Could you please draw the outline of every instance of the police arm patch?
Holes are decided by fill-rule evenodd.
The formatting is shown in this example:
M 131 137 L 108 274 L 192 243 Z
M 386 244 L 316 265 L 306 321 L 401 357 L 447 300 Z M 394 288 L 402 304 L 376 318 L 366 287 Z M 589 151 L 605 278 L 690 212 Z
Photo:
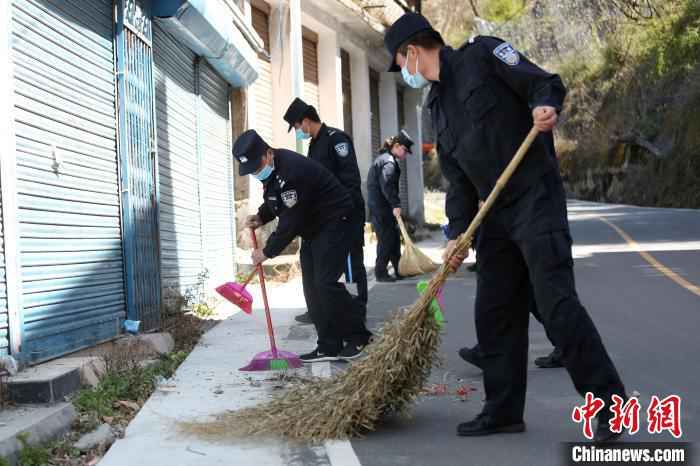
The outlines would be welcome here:
M 515 66 L 519 64 L 520 60 L 520 56 L 518 52 L 510 43 L 504 42 L 494 49 L 493 54 L 500 60 L 510 66 Z
M 349 143 L 345 142 L 334 145 L 334 148 L 339 157 L 345 157 L 349 155 L 350 149 Z
M 296 190 L 289 190 L 281 193 L 281 197 L 284 204 L 287 208 L 291 208 L 295 206 L 298 200 L 297 194 Z

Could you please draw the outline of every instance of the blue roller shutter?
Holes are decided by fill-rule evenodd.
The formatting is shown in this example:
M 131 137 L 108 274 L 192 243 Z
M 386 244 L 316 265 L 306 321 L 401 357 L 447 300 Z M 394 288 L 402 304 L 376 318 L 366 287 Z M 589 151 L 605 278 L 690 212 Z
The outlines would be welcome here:
M 125 305 L 116 138 L 113 26 L 113 6 L 111 0 L 13 0 L 12 5 L 12 46 L 14 66 L 18 209 L 22 295 L 22 357 L 35 363 L 111 338 L 118 334 L 120 321 L 125 315 Z

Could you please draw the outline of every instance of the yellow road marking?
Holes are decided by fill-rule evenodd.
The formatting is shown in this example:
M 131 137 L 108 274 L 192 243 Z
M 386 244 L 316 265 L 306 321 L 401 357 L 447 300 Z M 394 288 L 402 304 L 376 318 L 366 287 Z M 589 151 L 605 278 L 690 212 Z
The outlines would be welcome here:
M 628 235 L 625 231 L 605 218 L 598 217 L 601 221 L 605 223 L 618 233 L 640 256 L 652 266 L 667 277 L 679 285 L 698 296 L 700 296 L 700 287 L 695 285 L 665 266 L 650 254 L 642 249 L 638 243 Z

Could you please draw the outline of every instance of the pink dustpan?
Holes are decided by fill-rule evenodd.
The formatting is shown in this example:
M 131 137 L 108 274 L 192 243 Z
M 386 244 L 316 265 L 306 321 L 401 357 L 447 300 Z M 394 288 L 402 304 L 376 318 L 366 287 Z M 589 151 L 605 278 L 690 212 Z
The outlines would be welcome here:
M 261 352 L 256 354 L 249 364 L 239 369 L 241 371 L 255 371 L 282 370 L 302 367 L 303 364 L 298 355 L 288 351 L 278 350 L 276 346 L 269 305 L 267 297 L 263 268 L 260 263 L 256 268 L 259 274 L 261 288 L 266 318 L 267 330 L 270 346 L 270 351 Z M 224 288 L 222 291 L 216 290 L 227 299 L 240 307 L 246 312 L 250 314 L 252 310 L 252 298 L 248 292 L 244 289 L 245 285 L 242 286 L 234 283 L 229 283 L 219 288 Z M 251 229 L 251 233 L 254 247 L 257 249 L 257 240 L 254 230 Z M 229 292 L 233 301 L 228 298 L 223 292 Z M 250 297 L 249 301 L 244 299 L 245 295 Z M 237 300 L 241 300 L 241 305 L 237 304 Z M 246 282 L 247 283 L 252 278 L 252 274 Z M 234 285 L 232 288 L 226 285 Z M 247 310 L 242 305 L 247 306 Z
M 252 304 L 253 300 L 252 296 L 245 288 L 257 271 L 255 268 L 243 284 L 232 282 L 228 282 L 216 288 L 217 293 L 233 304 L 235 305 L 248 314 L 252 314 Z
M 303 363 L 295 353 L 282 350 L 276 350 L 276 353 L 269 351 L 260 352 L 253 357 L 249 364 L 239 369 L 241 371 L 256 371 L 279 370 L 302 367 Z

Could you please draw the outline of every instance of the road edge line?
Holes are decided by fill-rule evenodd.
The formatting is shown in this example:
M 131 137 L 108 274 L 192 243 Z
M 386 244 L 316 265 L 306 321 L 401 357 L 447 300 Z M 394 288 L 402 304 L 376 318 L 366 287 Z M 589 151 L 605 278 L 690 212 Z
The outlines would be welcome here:
M 607 219 L 599 216 L 598 219 L 614 230 L 622 239 L 626 241 L 631 248 L 635 251 L 648 263 L 668 278 L 688 291 L 700 297 L 700 287 L 695 285 L 672 270 L 667 267 L 650 254 L 642 249 L 638 243 L 627 233 L 622 229 Z

